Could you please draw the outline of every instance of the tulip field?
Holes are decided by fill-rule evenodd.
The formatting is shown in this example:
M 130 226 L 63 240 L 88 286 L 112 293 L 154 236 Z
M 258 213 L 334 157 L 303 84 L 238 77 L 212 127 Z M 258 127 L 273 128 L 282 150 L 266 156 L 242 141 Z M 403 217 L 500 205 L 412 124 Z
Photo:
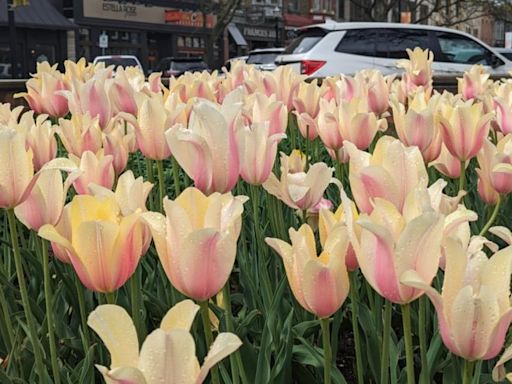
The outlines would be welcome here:
M 145 78 L 141 70 L 67 61 L 62 72 L 45 61 L 26 83 L 26 91 L 16 95 L 26 106 L 0 105 L 0 383 L 219 384 L 369 384 L 474 384 L 512 381 L 511 287 L 512 253 L 512 79 L 492 80 L 479 64 L 458 79 L 458 94 L 433 90 L 431 51 L 408 50 L 409 59 L 397 61 L 397 75 L 385 76 L 373 69 L 312 82 L 285 65 L 266 73 L 239 61 L 229 71 L 188 73 L 163 84 L 159 72 Z

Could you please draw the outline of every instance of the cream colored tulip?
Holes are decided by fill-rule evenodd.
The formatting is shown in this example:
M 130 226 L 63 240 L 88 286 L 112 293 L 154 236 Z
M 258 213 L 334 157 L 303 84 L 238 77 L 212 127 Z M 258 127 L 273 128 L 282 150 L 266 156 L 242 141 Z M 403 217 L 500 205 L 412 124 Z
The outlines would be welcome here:
M 316 163 L 311 165 L 308 171 L 293 169 L 294 162 L 297 163 L 297 155 L 293 155 L 289 157 L 282 153 L 281 156 L 281 174 L 279 179 L 272 173 L 263 185 L 264 189 L 269 193 L 275 196 L 291 208 L 297 209 L 302 211 L 310 209 L 320 202 L 327 187 L 333 180 L 333 169 L 329 167 L 324 163 Z
M 473 65 L 469 71 L 465 71 L 462 78 L 457 78 L 458 84 L 458 93 L 461 94 L 464 100 L 477 99 L 481 99 L 487 92 L 491 88 L 492 84 L 492 80 L 489 80 L 490 74 L 485 72 L 485 68 L 481 65 Z
M 112 292 L 121 287 L 133 274 L 142 255 L 145 243 L 144 233 L 145 225 L 140 219 L 140 211 L 126 216 L 121 215 L 120 208 L 114 198 L 107 198 L 84 195 L 76 195 L 64 210 L 61 226 L 45 225 L 40 228 L 39 235 L 61 247 L 60 249 L 65 254 L 64 259 L 70 261 L 82 283 L 89 289 L 99 292 Z
M 100 185 L 109 189 L 112 188 L 114 182 L 115 174 L 112 162 L 113 162 L 113 157 L 109 155 L 105 156 L 102 149 L 96 153 L 89 151 L 85 151 L 80 158 L 69 153 L 70 160 L 74 162 L 78 168 L 82 171 L 79 177 L 75 180 L 73 184 L 75 191 L 79 194 L 89 194 L 90 192 L 87 186 L 92 183 Z
M 190 332 L 193 320 L 200 307 L 189 300 L 183 300 L 170 309 L 162 320 L 160 327 L 147 336 L 140 350 L 136 330 L 129 315 L 122 307 L 114 305 L 102 305 L 96 308 L 88 317 L 88 324 L 99 336 L 105 344 L 111 355 L 111 363 L 110 368 L 98 365 L 96 367 L 102 374 L 107 383 L 118 384 L 200 384 L 205 380 L 210 369 L 221 360 L 238 349 L 242 344 L 239 338 L 231 333 L 220 333 L 212 344 L 201 368 L 196 356 L 195 342 Z
M 88 112 L 84 114 L 77 113 L 72 115 L 71 119 L 59 119 L 59 123 L 55 129 L 68 153 L 80 157 L 86 151 L 96 152 L 102 148 L 102 131 L 100 126 L 98 117 L 92 118 Z
M 222 289 L 230 275 L 235 260 L 237 243 L 241 227 L 241 216 L 243 212 L 243 203 L 248 199 L 244 196 L 233 196 L 229 193 L 224 194 L 216 193 L 206 196 L 200 190 L 190 186 L 182 192 L 174 201 L 164 198 L 164 207 L 166 216 L 153 212 L 144 213 L 143 217 L 150 226 L 158 255 L 165 271 L 173 286 L 187 296 L 200 301 L 206 300 L 212 297 Z
M 482 251 L 472 255 L 468 255 L 463 244 L 455 240 L 451 240 L 446 246 L 446 267 L 442 292 L 441 294 L 431 287 L 430 283 L 413 271 L 409 271 L 403 274 L 401 279 L 402 283 L 410 287 L 424 290 L 436 308 L 441 336 L 446 347 L 453 353 L 470 361 L 492 359 L 499 353 L 503 346 L 507 330 L 512 319 L 512 308 L 510 300 L 510 279 L 512 271 L 512 247 L 508 247 L 496 253 L 489 259 Z
M 404 272 L 412 269 L 426 281 L 431 282 L 438 270 L 444 226 L 444 215 L 435 212 L 431 205 L 427 189 L 419 187 L 420 194 L 414 190 L 410 193 L 403 209 L 404 213 L 400 212 L 392 202 L 379 198 L 373 200 L 374 207 L 371 214 L 362 214 L 357 222 L 361 227 L 360 238 L 356 235 L 350 206 L 347 206 L 347 198 L 343 197 L 351 243 L 354 248 L 361 271 L 370 285 L 382 296 L 393 303 L 404 304 L 412 302 L 423 294 L 423 290 L 407 287 L 400 283 L 400 278 Z M 409 205 L 415 206 L 413 210 Z
M 26 145 L 32 150 L 33 156 L 33 162 L 35 171 L 39 171 L 47 163 L 54 159 L 57 154 L 57 142 L 55 136 L 55 132 L 51 122 L 46 115 L 40 115 L 34 119 L 33 111 L 29 111 L 21 115 L 20 122 L 16 125 L 16 129 L 22 132 L 25 136 Z
M 349 293 L 349 282 L 347 270 L 345 264 L 345 257 L 348 246 L 348 237 L 346 227 L 339 225 L 335 226 L 327 237 L 321 254 L 317 255 L 314 235 L 310 226 L 305 224 L 297 231 L 291 227 L 289 231 L 291 245 L 279 239 L 273 238 L 266 238 L 266 243 L 282 257 L 290 287 L 295 297 L 303 308 L 321 318 L 328 318 L 340 308 Z
M 482 104 L 470 101 L 463 103 L 459 103 L 455 105 L 444 104 L 440 109 L 439 124 L 444 144 L 450 153 L 455 157 L 461 161 L 468 160 L 476 156 L 479 151 L 482 147 L 484 140 L 487 136 L 489 131 L 491 121 L 494 117 L 494 113 L 484 113 Z
M 375 198 L 383 198 L 393 203 L 400 211 L 409 192 L 418 186 L 426 186 L 428 182 L 428 177 L 421 153 L 417 147 L 405 147 L 400 141 L 389 136 L 383 136 L 376 144 L 373 155 L 358 149 L 351 142 L 345 142 L 345 148 L 350 157 L 350 166 L 349 181 L 356 204 L 361 212 L 368 213 L 373 209 L 372 202 Z

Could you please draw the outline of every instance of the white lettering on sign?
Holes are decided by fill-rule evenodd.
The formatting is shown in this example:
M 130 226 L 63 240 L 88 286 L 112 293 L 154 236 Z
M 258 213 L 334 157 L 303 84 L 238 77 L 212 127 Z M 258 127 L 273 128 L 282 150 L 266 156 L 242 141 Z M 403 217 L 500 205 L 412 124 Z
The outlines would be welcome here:
M 276 33 L 275 29 L 264 28 L 248 27 L 244 27 L 243 30 L 243 34 L 247 37 L 253 37 L 269 39 L 275 39 L 276 37 Z
M 129 16 L 133 17 L 137 16 L 137 6 L 115 3 L 105 1 L 102 5 L 102 7 L 103 11 L 120 13 L 124 13 L 125 16 Z

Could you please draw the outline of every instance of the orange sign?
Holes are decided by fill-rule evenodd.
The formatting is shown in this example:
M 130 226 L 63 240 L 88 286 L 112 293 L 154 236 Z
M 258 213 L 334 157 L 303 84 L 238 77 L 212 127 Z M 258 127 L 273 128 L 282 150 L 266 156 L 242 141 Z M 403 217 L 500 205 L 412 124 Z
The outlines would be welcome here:
M 411 23 L 411 12 L 401 12 L 400 17 L 400 23 L 404 23 L 409 24 Z
M 165 10 L 165 19 L 166 23 L 181 25 L 185 26 L 198 27 L 200 28 L 204 26 L 204 16 L 202 12 L 197 12 L 177 10 Z M 216 16 L 212 14 L 208 14 L 206 17 L 206 28 L 213 28 L 216 22 Z

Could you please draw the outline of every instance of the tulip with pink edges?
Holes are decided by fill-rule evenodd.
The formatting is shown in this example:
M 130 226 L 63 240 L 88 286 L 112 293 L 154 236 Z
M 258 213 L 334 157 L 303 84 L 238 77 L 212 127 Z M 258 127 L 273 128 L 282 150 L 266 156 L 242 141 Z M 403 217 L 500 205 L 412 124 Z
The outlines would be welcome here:
M 57 154 L 57 141 L 56 141 L 54 128 L 47 115 L 40 115 L 34 119 L 33 110 L 22 114 L 18 124 L 16 124 L 16 129 L 25 135 L 26 146 L 32 150 L 34 170 L 37 172 L 47 163 L 54 159 Z
M 240 162 L 239 145 L 236 132 L 242 123 L 241 114 L 241 104 L 236 102 L 230 102 L 228 95 L 222 106 L 203 100 L 198 101 L 193 107 L 187 128 L 181 124 L 175 125 L 166 131 L 165 136 L 169 147 L 178 163 L 194 182 L 195 187 L 207 194 L 215 192 L 224 193 L 231 191 L 238 181 L 240 170 Z M 236 98 L 236 93 L 232 92 L 232 96 Z
M 397 209 L 401 211 L 408 193 L 418 186 L 427 186 L 428 177 L 421 153 L 417 147 L 407 147 L 398 140 L 388 136 L 383 136 L 378 141 L 372 154 L 360 150 L 352 143 L 345 141 L 344 146 L 350 158 L 349 167 L 349 179 L 352 192 L 359 211 L 365 213 L 370 213 L 373 209 L 372 201 L 376 198 L 383 198 L 393 203 Z
M 124 285 L 134 272 L 142 255 L 144 244 L 144 223 L 141 219 L 141 212 L 138 211 L 127 216 L 122 216 L 119 206 L 113 197 L 108 198 L 85 195 L 76 195 L 62 214 L 67 216 L 61 219 L 65 226 L 43 225 L 39 231 L 39 236 L 60 246 L 73 266 L 80 280 L 87 288 L 97 292 L 111 293 Z
M 492 359 L 499 353 L 503 346 L 508 328 L 512 319 L 512 307 L 510 301 L 510 279 L 512 271 L 512 247 L 509 246 L 497 252 L 489 258 L 483 253 L 468 255 L 465 250 L 464 245 L 454 239 L 446 244 L 447 259 L 443 287 L 441 295 L 431 286 L 429 282 L 412 270 L 404 273 L 401 278 L 401 282 L 407 286 L 424 291 L 435 306 L 438 316 L 441 337 L 446 347 L 455 355 L 463 357 L 466 361 L 463 379 L 464 384 L 471 384 L 472 376 L 473 361 Z
M 272 173 L 262 187 L 269 193 L 275 196 L 291 208 L 304 212 L 316 206 L 321 200 L 328 185 L 334 181 L 333 176 L 333 168 L 328 167 L 325 163 L 315 163 L 305 173 L 305 158 L 300 152 L 295 149 L 289 157 L 281 152 L 281 175 L 279 179 Z M 302 219 L 306 219 L 305 214 Z
M 291 241 L 291 245 L 279 239 L 273 238 L 266 238 L 267 244 L 277 252 L 283 260 L 289 284 L 296 299 L 303 308 L 319 317 L 321 321 L 324 351 L 324 383 L 331 384 L 331 377 L 332 353 L 330 343 L 329 319 L 341 306 L 347 297 L 350 286 L 345 260 L 349 242 L 346 226 L 336 225 L 329 234 L 324 244 L 322 253 L 317 256 L 314 234 L 310 226 L 304 223 L 298 230 L 290 228 L 289 233 Z
M 240 174 L 243 180 L 252 185 L 260 185 L 267 180 L 272 170 L 276 157 L 278 143 L 287 136 L 283 133 L 271 134 L 269 123 L 254 123 L 250 126 L 246 126 L 239 128 L 236 134 L 239 146 Z
M 102 130 L 99 124 L 99 117 L 92 118 L 88 111 L 84 114 L 73 114 L 71 119 L 60 119 L 55 129 L 63 144 L 68 154 L 72 154 L 80 158 L 85 151 L 90 151 L 95 153 L 102 148 Z
M 481 99 L 485 95 L 492 84 L 492 80 L 489 80 L 490 74 L 485 72 L 485 68 L 481 65 L 473 65 L 469 71 L 465 71 L 462 78 L 457 78 L 458 84 L 458 93 L 461 94 L 464 100 L 477 99 Z
M 88 187 L 90 183 L 94 183 L 110 189 L 114 185 L 115 174 L 112 162 L 113 162 L 113 157 L 109 155 L 105 156 L 103 150 L 99 150 L 96 154 L 90 151 L 85 151 L 80 158 L 79 158 L 69 153 L 70 160 L 74 162 L 77 167 L 82 171 L 80 175 L 73 183 L 73 187 L 78 194 L 90 194 Z
M 427 49 L 424 50 L 419 47 L 415 47 L 413 51 L 407 47 L 406 51 L 410 59 L 402 59 L 397 61 L 397 67 L 402 68 L 406 71 L 402 76 L 402 82 L 404 83 L 406 94 L 410 94 L 419 88 L 423 88 L 426 94 L 429 95 L 432 93 L 432 65 L 434 58 L 433 52 Z
M 37 68 L 36 73 L 26 82 L 27 92 L 16 93 L 13 97 L 24 97 L 32 110 L 39 114 L 47 114 L 55 118 L 64 116 L 69 112 L 68 104 L 68 100 L 60 93 L 68 89 L 62 74 L 56 69 L 58 64 L 51 66 L 46 61 L 41 63 L 37 63 Z
M 190 300 L 185 300 L 176 304 L 166 313 L 159 327 L 148 335 L 139 350 L 139 342 L 135 326 L 127 312 L 122 307 L 115 305 L 100 305 L 89 315 L 87 323 L 101 338 L 111 355 L 111 363 L 109 368 L 99 365 L 95 365 L 101 373 L 106 383 L 113 384 L 200 384 L 205 381 L 209 372 L 216 364 L 239 348 L 242 344 L 241 340 L 233 333 L 219 333 L 210 348 L 201 367 L 196 356 L 196 348 L 194 339 L 190 331 L 196 314 L 200 308 Z
M 183 294 L 198 301 L 206 301 L 219 292 L 227 282 L 235 261 L 237 240 L 241 229 L 241 217 L 243 210 L 243 204 L 248 198 L 244 196 L 234 196 L 230 193 L 222 194 L 216 192 L 206 197 L 198 188 L 188 187 L 174 200 L 164 199 L 165 216 L 159 213 L 151 212 L 144 213 L 143 217 L 149 225 L 159 257 L 165 271 L 173 286 Z
M 441 98 L 440 95 L 435 95 L 429 99 L 426 98 L 423 90 L 419 90 L 410 96 L 407 108 L 395 98 L 391 102 L 393 114 L 393 119 L 398 136 L 403 143 L 408 146 L 417 146 L 422 153 L 426 163 L 433 160 L 438 156 L 441 149 L 441 144 L 440 140 L 435 140 L 438 133 L 438 129 L 434 122 L 438 104 Z M 434 144 L 435 148 L 431 148 Z

